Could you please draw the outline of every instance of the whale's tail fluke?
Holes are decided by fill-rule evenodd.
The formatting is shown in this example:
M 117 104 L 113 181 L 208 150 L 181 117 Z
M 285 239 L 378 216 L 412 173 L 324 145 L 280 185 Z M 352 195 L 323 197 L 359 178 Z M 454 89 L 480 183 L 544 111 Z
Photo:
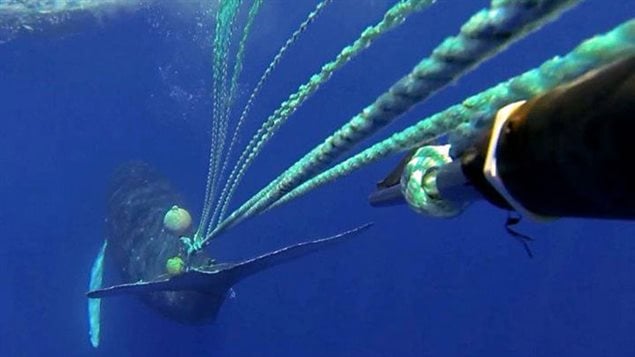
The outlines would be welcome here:
M 224 295 L 232 285 L 249 276 L 267 269 L 342 242 L 348 238 L 355 236 L 371 226 L 371 222 L 353 229 L 325 238 L 304 242 L 289 246 L 237 263 L 221 263 L 208 266 L 192 268 L 178 275 L 172 276 L 166 275 L 155 280 L 121 284 L 101 289 L 92 289 L 86 294 L 90 298 L 103 298 L 117 295 L 147 293 L 162 291 L 197 291 L 205 294 L 216 295 Z

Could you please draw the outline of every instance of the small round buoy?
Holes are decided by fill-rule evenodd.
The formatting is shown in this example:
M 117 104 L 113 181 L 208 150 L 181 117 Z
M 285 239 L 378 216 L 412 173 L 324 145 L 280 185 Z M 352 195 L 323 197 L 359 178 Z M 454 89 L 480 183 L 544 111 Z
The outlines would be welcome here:
M 175 205 L 167 211 L 164 217 L 163 222 L 165 228 L 172 233 L 179 236 L 187 232 L 191 226 L 192 222 L 192 219 L 188 211 Z
M 182 258 L 178 256 L 174 256 L 176 257 L 169 258 L 166 262 L 166 269 L 167 273 L 171 276 L 175 276 L 180 274 L 184 272 L 185 268 L 185 264 Z

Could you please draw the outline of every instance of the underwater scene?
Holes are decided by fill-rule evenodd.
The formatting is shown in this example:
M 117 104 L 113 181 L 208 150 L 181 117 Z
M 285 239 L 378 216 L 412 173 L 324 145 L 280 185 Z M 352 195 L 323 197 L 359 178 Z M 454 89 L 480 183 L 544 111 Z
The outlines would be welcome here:
M 0 356 L 635 356 L 635 164 L 632 144 L 635 131 L 635 0 L 0 0 L 0 220 L 2 237 L 0 280 Z

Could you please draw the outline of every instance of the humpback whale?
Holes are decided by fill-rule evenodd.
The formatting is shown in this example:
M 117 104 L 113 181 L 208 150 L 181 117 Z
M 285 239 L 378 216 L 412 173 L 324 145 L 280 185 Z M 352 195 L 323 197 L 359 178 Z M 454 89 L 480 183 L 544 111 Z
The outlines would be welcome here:
M 104 256 L 112 261 L 124 283 L 104 288 L 91 284 L 91 290 L 86 294 L 91 300 L 127 294 L 136 296 L 145 304 L 167 318 L 186 324 L 200 324 L 214 320 L 231 287 L 248 276 L 341 242 L 360 233 L 371 225 L 367 224 L 330 237 L 308 241 L 289 246 L 246 260 L 233 263 L 218 263 L 202 250 L 189 255 L 176 233 L 165 226 L 164 217 L 171 207 L 182 205 L 184 201 L 173 189 L 168 180 L 147 164 L 136 161 L 120 167 L 114 174 L 109 192 L 105 233 L 107 244 L 101 255 L 101 261 Z M 184 264 L 176 269 L 167 263 L 176 259 Z M 100 262 L 99 256 L 95 263 Z

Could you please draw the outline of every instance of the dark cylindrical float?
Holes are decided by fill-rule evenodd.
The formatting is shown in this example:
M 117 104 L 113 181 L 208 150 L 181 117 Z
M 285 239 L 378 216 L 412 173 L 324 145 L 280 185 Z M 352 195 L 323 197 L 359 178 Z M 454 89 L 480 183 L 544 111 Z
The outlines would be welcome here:
M 496 150 L 498 172 L 507 190 L 524 208 L 538 215 L 560 217 L 564 216 L 621 219 L 635 219 L 635 213 L 635 66 L 635 57 L 631 57 L 588 74 L 570 84 L 562 86 L 528 101 L 512 113 L 502 130 Z

